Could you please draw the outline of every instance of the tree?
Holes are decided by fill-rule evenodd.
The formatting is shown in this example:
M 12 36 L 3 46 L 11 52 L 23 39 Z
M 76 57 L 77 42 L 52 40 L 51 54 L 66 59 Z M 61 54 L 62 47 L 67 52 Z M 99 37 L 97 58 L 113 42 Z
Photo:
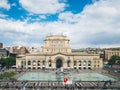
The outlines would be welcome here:
M 120 65 L 120 56 L 114 55 L 113 55 L 108 62 L 109 65 L 116 65 L 114 64 Z
M 16 58 L 11 56 L 7 58 L 2 58 L 0 59 L 0 63 L 2 66 L 3 67 L 9 68 L 10 67 L 16 64 Z

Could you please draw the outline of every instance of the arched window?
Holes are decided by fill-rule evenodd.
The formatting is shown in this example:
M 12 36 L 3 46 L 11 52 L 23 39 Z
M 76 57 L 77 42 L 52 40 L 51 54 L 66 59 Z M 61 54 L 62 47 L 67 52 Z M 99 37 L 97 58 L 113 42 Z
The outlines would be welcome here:
M 28 61 L 28 65 L 31 65 L 31 61 Z
M 79 61 L 79 65 L 80 67 L 82 62 L 80 61 Z
M 36 61 L 34 60 L 32 64 L 34 65 L 32 66 L 36 66 Z
M 74 66 L 78 65 L 77 64 L 77 61 L 74 61 Z
M 40 61 L 37 62 L 38 64 L 39 67 L 41 64 L 41 62 Z
M 88 64 L 88 69 L 91 69 L 91 61 L 89 59 Z
M 99 64 L 98 67 L 99 69 Z
M 37 64 L 35 60 L 32 62 L 33 68 L 34 69 L 36 69 L 36 64 Z
M 83 69 L 86 69 L 86 61 L 84 61 L 83 64 Z
M 52 61 L 50 59 L 48 62 L 49 67 L 52 67 Z
M 44 59 L 42 63 L 43 63 L 44 66 L 45 64 L 45 60 Z
M 91 62 L 92 61 L 88 61 L 88 66 L 90 66 Z
M 42 69 L 45 70 L 45 60 L 43 60 L 42 63 Z
M 81 69 L 81 63 L 83 62 L 79 61 L 78 64 L 79 65 L 78 68 Z
M 84 61 L 83 63 L 84 67 L 86 65 L 86 61 Z
M 38 67 L 38 69 L 40 69 L 41 63 L 39 60 L 37 63 Z
M 70 60 L 67 60 L 67 67 L 70 67 Z
M 93 62 L 96 63 L 96 61 Z
M 77 61 L 74 61 L 74 69 L 78 68 L 76 67 L 77 65 Z

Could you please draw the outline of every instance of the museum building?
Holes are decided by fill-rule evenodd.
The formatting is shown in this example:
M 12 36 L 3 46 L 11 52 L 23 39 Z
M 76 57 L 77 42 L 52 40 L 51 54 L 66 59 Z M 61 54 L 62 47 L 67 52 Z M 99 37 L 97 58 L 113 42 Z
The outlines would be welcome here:
M 58 68 L 69 69 L 67 68 L 72 69 L 89 69 L 102 68 L 103 66 L 103 61 L 99 54 L 92 54 L 76 52 L 72 52 L 70 44 L 70 41 L 66 36 L 62 35 L 50 35 L 49 37 L 48 35 L 44 41 L 44 45 L 42 49 L 42 52 L 36 53 L 30 53 L 23 55 L 18 55 L 16 59 L 16 66 L 17 68 L 34 69 L 56 69 Z

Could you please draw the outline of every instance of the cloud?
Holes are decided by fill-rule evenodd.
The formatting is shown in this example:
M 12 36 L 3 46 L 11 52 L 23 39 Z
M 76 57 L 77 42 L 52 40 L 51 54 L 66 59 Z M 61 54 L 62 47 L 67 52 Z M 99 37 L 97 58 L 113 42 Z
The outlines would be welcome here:
M 9 10 L 10 9 L 10 5 L 7 0 L 0 0 L 0 8 L 3 8 Z
M 73 24 L 71 27 L 71 31 L 70 31 L 73 35 L 71 35 L 73 42 L 71 43 L 76 44 L 78 44 L 78 42 L 81 46 L 82 44 L 86 46 L 86 45 L 95 46 L 95 45 L 97 46 L 101 44 L 103 45 L 110 44 L 118 44 L 120 45 L 118 38 L 120 38 L 119 34 L 120 32 L 120 7 L 118 3 L 120 3 L 120 1 L 119 0 L 113 1 L 115 0 L 109 0 L 103 1 L 105 0 L 100 0 L 98 3 L 98 1 L 91 5 L 87 5 L 84 9 L 82 13 L 76 14 L 71 13 L 73 12 L 66 12 L 62 13 L 59 15 L 59 19 L 64 22 L 70 23 L 74 23 Z M 73 36 L 74 34 L 76 36 Z
M 7 15 L 0 13 L 0 18 L 4 18 L 8 16 Z
M 41 46 L 40 43 L 31 42 L 23 41 L 15 41 L 13 44 L 16 46 L 26 46 L 33 47 L 37 47 Z
M 14 3 L 10 5 L 13 7 L 18 5 L 15 4 L 17 3 Z
M 45 39 L 45 36 L 49 35 L 51 33 L 55 34 L 59 34 L 63 32 L 65 32 L 65 30 L 68 30 L 66 26 L 65 28 L 66 25 L 61 24 L 63 23 L 57 22 L 51 22 L 45 23 L 47 22 L 43 23 L 36 22 L 32 23 L 28 23 L 24 21 L 17 21 L 13 20 L 9 19 L 11 20 L 0 19 L 0 37 L 3 38 L 3 37 L 7 38 L 12 39 L 13 43 L 19 44 L 15 42 L 23 42 L 21 43 L 25 42 L 26 45 L 26 42 L 30 43 L 31 41 L 31 45 L 34 41 L 34 43 L 39 42 L 41 44 L 43 44 L 43 40 Z M 59 27 L 62 26 L 64 27 Z
M 66 6 L 66 4 L 61 2 L 60 4 L 59 0 L 21 0 L 19 1 L 23 8 L 27 10 L 29 12 L 36 14 L 55 14 L 59 12 L 64 10 Z
M 119 46 L 120 44 L 120 40 L 119 42 L 120 34 L 119 36 L 120 32 L 120 4 L 119 6 L 120 0 L 115 0 L 117 1 L 111 0 L 101 0 L 94 3 L 95 4 L 88 5 L 85 7 L 82 13 L 74 14 L 73 13 L 69 11 L 60 13 L 57 21 L 49 22 L 38 22 L 28 23 L 26 19 L 26 21 L 17 21 L 9 19 L 10 20 L 0 19 L 0 38 L 3 37 L 8 37 L 13 40 L 13 43 L 18 44 L 21 42 L 27 45 L 29 45 L 35 43 L 37 44 L 40 43 L 40 45 L 43 45 L 43 41 L 47 35 L 52 34 L 62 34 L 67 35 L 70 40 L 71 43 L 73 48 L 90 47 L 96 47 Z

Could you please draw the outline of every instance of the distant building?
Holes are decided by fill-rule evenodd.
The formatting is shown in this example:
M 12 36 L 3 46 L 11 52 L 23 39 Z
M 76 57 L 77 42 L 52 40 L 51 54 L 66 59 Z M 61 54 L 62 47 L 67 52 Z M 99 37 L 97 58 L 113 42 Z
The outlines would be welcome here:
M 104 53 L 104 60 L 107 61 L 111 58 L 111 56 L 115 55 L 120 56 L 120 50 L 105 50 Z
M 0 43 L 0 48 L 3 48 L 3 43 Z
M 43 48 L 41 47 L 27 47 L 28 52 L 31 53 L 39 53 L 43 51 Z
M 35 69 L 45 68 L 48 69 L 56 69 L 61 68 L 66 69 L 70 68 L 68 69 L 89 69 L 102 68 L 103 66 L 103 61 L 99 54 L 90 54 L 86 53 L 72 52 L 70 44 L 69 39 L 66 38 L 68 37 L 61 35 L 50 35 L 52 36 L 47 36 L 45 40 L 44 39 L 44 44 L 42 54 L 41 52 L 35 53 L 29 53 L 25 55 L 18 55 L 16 59 L 16 67 L 18 68 Z
M 9 56 L 9 51 L 3 48 L 1 48 L 0 51 L 0 58 L 5 58 Z
M 21 54 L 23 55 L 29 52 L 28 51 L 26 48 L 27 47 L 21 46 L 14 46 L 12 47 L 6 47 L 6 48 L 10 53 L 15 54 Z

